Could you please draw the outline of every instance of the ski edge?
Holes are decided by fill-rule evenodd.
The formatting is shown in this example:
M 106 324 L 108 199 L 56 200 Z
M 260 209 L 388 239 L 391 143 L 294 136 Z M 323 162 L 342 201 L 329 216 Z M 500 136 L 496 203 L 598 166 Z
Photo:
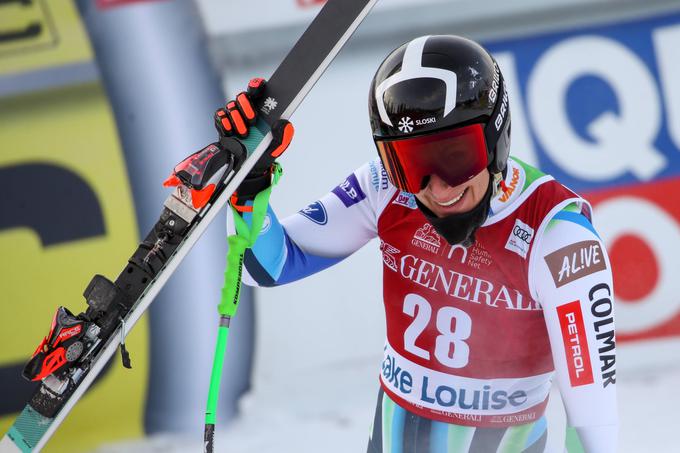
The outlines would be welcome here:
M 241 170 L 235 173 L 220 195 L 207 209 L 201 219 L 182 242 L 171 258 L 144 295 L 139 300 L 126 319 L 125 330 L 122 334 L 125 338 L 145 312 L 180 264 L 221 210 L 221 206 L 226 206 L 231 194 L 235 191 L 247 173 Z M 33 450 L 38 453 L 45 445 L 65 418 L 99 374 L 111 357 L 115 354 L 120 342 L 122 327 L 118 327 L 114 332 L 87 374 L 56 416 L 52 420 L 51 424 Z M 262 155 L 271 141 L 271 132 L 267 134 L 252 154 L 258 157 Z M 249 157 L 244 166 L 251 160 L 253 168 L 256 159 Z

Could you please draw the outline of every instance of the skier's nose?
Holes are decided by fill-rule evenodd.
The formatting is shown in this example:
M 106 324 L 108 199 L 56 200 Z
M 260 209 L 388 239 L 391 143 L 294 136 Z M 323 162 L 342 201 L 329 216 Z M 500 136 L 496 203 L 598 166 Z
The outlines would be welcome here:
M 447 182 L 435 174 L 429 175 L 429 179 L 426 186 L 426 188 L 434 195 L 446 195 L 454 189 L 454 187 L 450 186 Z

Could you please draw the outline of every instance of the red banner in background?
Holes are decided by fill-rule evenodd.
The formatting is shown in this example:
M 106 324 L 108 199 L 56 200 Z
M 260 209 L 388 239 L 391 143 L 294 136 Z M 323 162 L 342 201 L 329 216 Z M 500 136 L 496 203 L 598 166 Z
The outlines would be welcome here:
M 680 178 L 671 178 L 637 185 L 624 186 L 583 195 L 593 203 L 595 214 L 596 228 L 605 239 L 611 261 L 617 305 L 616 309 L 617 339 L 623 341 L 643 340 L 680 336 L 680 294 L 676 291 L 680 258 L 680 207 L 675 194 L 680 193 Z
M 640 360 L 662 363 L 656 347 L 680 347 L 680 204 L 675 196 L 680 189 L 680 92 L 676 82 L 680 76 L 677 52 L 680 41 L 680 12 L 649 18 L 598 25 L 493 43 L 488 47 L 497 57 L 513 95 L 513 152 L 525 152 L 524 158 L 594 203 L 594 227 L 606 244 L 613 270 L 617 337 L 623 344 L 650 343 L 650 350 Z
M 326 0 L 295 0 L 297 1 L 297 5 L 304 8 L 304 7 L 308 7 L 319 6 L 324 4 Z
M 164 0 L 96 0 L 96 5 L 97 9 L 102 10 L 131 4 L 140 3 L 147 3 L 151 2 L 166 1 Z

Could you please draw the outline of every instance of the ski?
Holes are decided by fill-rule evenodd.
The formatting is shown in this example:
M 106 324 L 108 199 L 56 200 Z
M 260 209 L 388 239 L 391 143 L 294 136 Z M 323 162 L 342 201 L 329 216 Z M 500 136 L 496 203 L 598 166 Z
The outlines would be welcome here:
M 41 450 L 120 346 L 124 366 L 130 366 L 124 344 L 125 338 L 199 238 L 265 151 L 272 140 L 271 128 L 278 119 L 288 119 L 378 0 L 328 0 L 316 17 L 267 82 L 264 94 L 256 104 L 259 115 L 247 138 L 241 140 L 247 150 L 247 156 L 227 155 L 214 143 L 196 152 L 175 167 L 165 184 L 174 189 L 165 201 L 159 220 L 138 247 L 116 280 L 112 281 L 101 275 L 95 275 L 84 291 L 87 307 L 85 312 L 75 315 L 63 307 L 57 309 L 50 330 L 24 369 L 24 378 L 42 382 L 14 423 L 0 441 L 0 452 L 36 452 Z

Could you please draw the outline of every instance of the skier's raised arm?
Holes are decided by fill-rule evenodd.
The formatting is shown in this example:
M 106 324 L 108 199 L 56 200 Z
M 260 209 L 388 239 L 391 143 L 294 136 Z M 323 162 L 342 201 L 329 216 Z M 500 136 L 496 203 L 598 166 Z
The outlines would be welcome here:
M 281 221 L 269 206 L 264 227 L 252 249 L 247 249 L 244 260 L 245 268 L 243 280 L 247 285 L 272 286 L 288 283 L 320 271 L 342 260 L 360 248 L 377 235 L 376 219 L 380 203 L 388 200 L 395 188 L 388 189 L 387 176 L 378 159 L 359 168 L 325 196 Z M 273 147 L 248 175 L 232 198 L 232 204 L 249 226 L 252 219 L 253 197 L 270 186 L 272 179 L 272 165 L 275 159 L 283 153 L 292 140 L 293 129 L 291 124 L 286 121 L 273 128 Z M 266 83 L 263 79 L 252 79 L 247 92 L 241 93 L 215 114 L 215 125 L 222 139 L 221 145 L 230 148 L 231 153 L 238 154 L 242 145 L 231 137 L 247 137 L 249 127 L 255 120 L 257 114 L 251 103 L 251 99 L 256 99 Z M 228 228 L 230 234 L 234 232 L 233 210 L 228 210 Z
M 387 180 L 380 163 L 376 160 L 363 165 L 327 194 L 296 213 L 280 221 L 270 206 L 266 225 L 253 248 L 246 251 L 245 262 L 244 282 L 251 285 L 272 286 L 288 283 L 320 271 L 341 261 L 356 251 L 377 235 L 376 215 L 388 200 L 395 189 L 387 187 Z M 229 212 L 228 226 L 231 232 L 233 228 L 233 213 Z M 246 212 L 242 217 L 250 222 L 250 214 Z

